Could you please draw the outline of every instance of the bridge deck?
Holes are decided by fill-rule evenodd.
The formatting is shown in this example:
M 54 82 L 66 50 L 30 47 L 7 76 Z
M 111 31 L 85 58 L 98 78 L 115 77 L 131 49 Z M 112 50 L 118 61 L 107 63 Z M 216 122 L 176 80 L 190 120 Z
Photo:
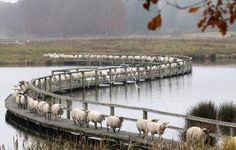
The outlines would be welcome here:
M 60 131 L 71 133 L 75 133 L 89 137 L 96 137 L 101 138 L 106 140 L 110 140 L 121 141 L 126 143 L 130 143 L 131 142 L 135 144 L 145 146 L 149 146 L 153 145 L 153 140 L 152 142 L 150 135 L 149 137 L 144 139 L 139 137 L 137 133 L 128 132 L 124 131 L 121 131 L 117 133 L 113 133 L 111 129 L 110 129 L 109 133 L 106 129 L 106 126 L 105 128 L 96 130 L 93 125 L 90 125 L 89 128 L 83 127 L 79 127 L 79 125 L 74 125 L 73 121 L 68 119 L 60 118 L 57 121 L 53 119 L 52 120 L 48 120 L 46 119 L 42 116 L 38 114 L 38 115 L 33 114 L 29 112 L 29 110 L 20 109 L 14 101 L 13 95 L 9 95 L 5 101 L 5 107 L 13 114 L 18 118 L 19 118 L 23 119 L 27 121 L 27 123 L 33 123 L 43 127 Z M 164 138 L 163 143 L 168 143 L 173 141 L 168 140 Z

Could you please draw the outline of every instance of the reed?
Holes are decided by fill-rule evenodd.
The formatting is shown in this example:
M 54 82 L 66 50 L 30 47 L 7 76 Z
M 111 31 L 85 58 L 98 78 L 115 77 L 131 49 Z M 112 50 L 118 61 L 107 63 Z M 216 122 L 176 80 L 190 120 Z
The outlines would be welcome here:
M 232 122 L 236 123 L 236 105 L 232 102 L 226 102 L 224 103 L 219 106 L 218 113 L 218 119 L 222 121 L 231 122 Z M 222 125 L 220 128 L 222 133 L 225 135 L 230 135 L 230 128 L 226 127 L 222 127 Z M 236 135 L 236 129 L 234 129 L 234 135 Z

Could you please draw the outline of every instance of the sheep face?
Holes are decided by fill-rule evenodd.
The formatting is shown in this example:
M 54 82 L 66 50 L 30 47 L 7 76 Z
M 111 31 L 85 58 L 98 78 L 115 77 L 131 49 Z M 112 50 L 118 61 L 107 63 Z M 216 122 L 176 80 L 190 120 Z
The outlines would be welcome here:
M 163 134 L 166 128 L 168 128 L 168 126 L 169 122 L 164 122 L 164 123 L 160 125 L 160 134 Z
M 101 115 L 102 120 L 105 120 L 105 116 L 103 115 Z
M 123 117 L 119 117 L 120 122 L 122 123 L 124 120 L 124 118 Z
M 158 119 L 153 119 L 150 121 L 154 122 L 158 122 L 160 120 Z

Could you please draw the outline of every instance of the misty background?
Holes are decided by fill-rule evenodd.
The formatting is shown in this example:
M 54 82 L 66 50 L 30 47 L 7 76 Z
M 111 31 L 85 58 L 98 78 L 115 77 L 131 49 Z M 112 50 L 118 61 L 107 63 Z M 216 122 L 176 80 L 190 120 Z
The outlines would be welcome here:
M 189 32 L 201 32 L 197 27 L 197 23 L 201 16 L 201 14 L 189 14 L 187 10 L 178 10 L 169 6 L 165 7 L 161 13 L 163 18 L 162 27 L 154 31 L 149 31 L 147 28 L 147 23 L 156 15 L 157 7 L 159 6 L 153 6 L 149 12 L 143 9 L 143 1 L 137 0 L 20 0 L 15 3 L 0 2 L 0 36 L 21 36 L 44 37 L 67 37 L 90 36 L 114 36 L 137 35 L 157 35 L 170 34 L 174 35 Z

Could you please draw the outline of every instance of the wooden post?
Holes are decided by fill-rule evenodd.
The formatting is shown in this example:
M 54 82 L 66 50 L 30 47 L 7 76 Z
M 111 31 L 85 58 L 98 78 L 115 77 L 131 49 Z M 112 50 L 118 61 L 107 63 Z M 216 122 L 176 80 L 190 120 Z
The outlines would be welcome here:
M 48 78 L 44 77 L 44 90 L 47 91 L 47 79 Z
M 171 64 L 173 63 L 169 63 L 169 76 L 172 77 L 172 69 Z
M 138 82 L 140 79 L 140 66 L 137 67 L 138 76 L 136 77 Z
M 41 78 L 37 79 L 39 80 L 39 89 L 42 89 L 41 80 Z
M 49 79 L 49 91 L 52 92 L 52 76 L 50 76 Z
M 109 77 L 110 83 L 111 85 L 113 81 L 112 80 L 112 72 L 111 74 L 112 69 L 110 67 L 109 69 Z
M 96 68 L 95 73 L 95 86 L 96 88 L 99 84 L 99 80 L 98 82 L 99 78 L 98 70 Z
M 124 81 L 126 84 L 127 80 L 127 75 L 128 77 L 127 69 L 127 65 L 125 68 L 125 81 Z
M 82 73 L 82 85 L 84 89 L 85 87 L 85 78 L 84 71 L 80 72 Z
M 83 102 L 83 108 L 86 110 L 88 110 L 88 103 L 87 102 Z
M 115 108 L 112 106 L 110 106 L 110 115 L 113 116 L 115 115 Z
M 69 83 L 70 89 L 70 93 L 72 93 L 72 75 L 73 74 L 69 73 L 70 77 Z
M 67 100 L 66 99 L 67 103 L 67 112 L 66 110 L 67 114 L 67 119 L 70 119 L 70 110 L 72 103 L 71 101 Z
M 147 119 L 148 118 L 148 114 L 147 111 L 143 110 L 143 119 Z
M 150 80 L 152 80 L 153 76 L 153 70 L 152 69 L 153 65 L 152 64 L 148 67 L 150 67 Z
M 62 90 L 61 85 L 62 84 L 61 81 L 61 74 L 59 74 L 59 91 L 61 91 Z
M 234 130 L 231 126 L 230 131 L 230 135 L 233 136 L 234 136 Z
M 146 71 L 145 79 L 148 79 L 148 73 L 147 66 L 145 66 L 145 73 Z

